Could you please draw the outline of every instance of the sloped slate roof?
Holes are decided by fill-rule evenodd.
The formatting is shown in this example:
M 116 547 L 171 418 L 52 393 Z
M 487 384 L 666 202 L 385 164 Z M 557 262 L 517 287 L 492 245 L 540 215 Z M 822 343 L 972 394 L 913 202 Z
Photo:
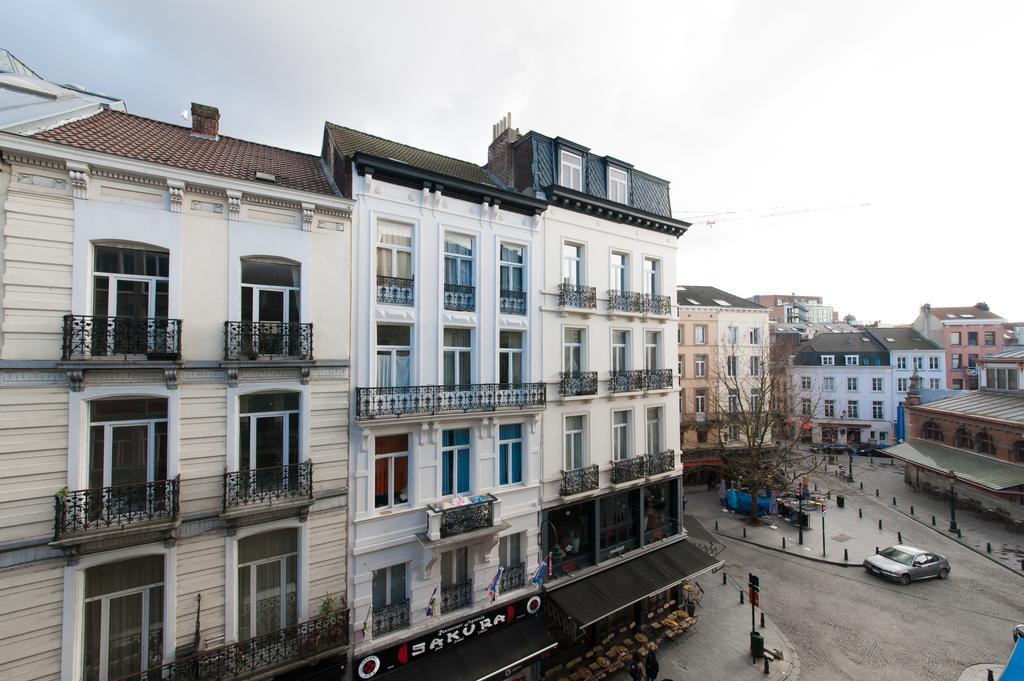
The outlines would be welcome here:
M 498 186 L 488 173 L 479 165 L 397 142 L 342 126 L 327 122 L 326 127 L 340 153 L 345 157 L 349 157 L 356 153 L 361 153 L 401 162 L 417 168 L 484 185 Z
M 1001 319 L 1000 316 L 988 310 L 982 310 L 974 306 L 966 307 L 931 307 L 931 314 L 941 320 L 947 320 L 951 321 L 955 320 L 974 319 Z
M 274 174 L 277 180 L 270 185 L 289 189 L 331 195 L 337 194 L 324 172 L 320 157 L 220 135 L 216 140 L 194 134 L 190 128 L 112 110 L 104 110 L 92 116 L 32 135 L 37 139 L 181 169 L 255 182 L 256 171 Z
M 943 350 L 941 346 L 926 338 L 912 328 L 904 327 L 893 327 L 889 328 L 869 328 L 864 330 L 881 345 L 890 350 L 919 350 L 926 351 Z
M 913 439 L 887 449 L 886 453 L 894 457 L 939 473 L 946 473 L 952 469 L 958 478 L 992 490 L 1004 490 L 1024 484 L 1024 466 L 998 460 L 991 457 L 976 454 L 927 440 Z
M 951 398 L 930 403 L 919 408 L 931 411 L 971 417 L 978 417 L 1024 425 L 1024 391 L 1015 393 L 984 390 L 968 391 L 968 392 Z
M 679 285 L 677 289 L 677 304 L 681 306 L 714 307 L 725 309 L 735 308 L 748 309 L 768 309 L 752 301 L 711 286 L 703 286 Z M 720 301 L 724 301 L 729 305 L 723 305 Z

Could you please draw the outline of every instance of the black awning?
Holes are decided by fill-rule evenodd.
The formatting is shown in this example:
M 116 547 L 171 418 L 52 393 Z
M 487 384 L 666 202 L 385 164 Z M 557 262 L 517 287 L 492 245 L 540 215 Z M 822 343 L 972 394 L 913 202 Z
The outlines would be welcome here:
M 652 596 L 684 580 L 718 567 L 724 563 L 685 540 L 681 540 L 605 570 L 594 575 L 549 592 L 551 601 L 583 628 L 646 597 Z
M 556 646 L 556 639 L 549 633 L 540 617 L 532 617 L 496 630 L 475 640 L 464 643 L 421 662 L 413 663 L 381 676 L 381 681 L 482 681 L 504 677 L 504 671 L 518 666 Z

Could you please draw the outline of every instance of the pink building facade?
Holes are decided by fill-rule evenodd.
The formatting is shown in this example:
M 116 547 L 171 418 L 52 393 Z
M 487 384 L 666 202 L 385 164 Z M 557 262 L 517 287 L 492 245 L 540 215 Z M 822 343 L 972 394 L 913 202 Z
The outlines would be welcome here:
M 945 351 L 947 389 L 962 390 L 976 390 L 979 386 L 979 362 L 981 358 L 1004 351 L 1007 341 L 1007 332 L 1004 319 L 991 311 L 985 303 L 978 303 L 971 307 L 933 307 L 925 303 L 912 327 L 926 337 L 942 346 Z

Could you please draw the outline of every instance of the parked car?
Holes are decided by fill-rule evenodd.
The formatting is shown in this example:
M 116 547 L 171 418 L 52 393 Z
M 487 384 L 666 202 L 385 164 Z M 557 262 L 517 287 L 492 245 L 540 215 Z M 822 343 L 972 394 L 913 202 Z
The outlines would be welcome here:
M 903 545 L 896 545 L 887 548 L 865 559 L 863 564 L 868 572 L 904 584 L 914 580 L 937 576 L 941 579 L 946 579 L 951 571 L 948 560 L 939 554 Z

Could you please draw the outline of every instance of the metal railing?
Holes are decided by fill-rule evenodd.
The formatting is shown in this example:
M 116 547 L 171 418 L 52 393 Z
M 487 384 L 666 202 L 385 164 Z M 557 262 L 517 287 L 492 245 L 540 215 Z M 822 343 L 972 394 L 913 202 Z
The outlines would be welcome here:
M 625 392 L 640 391 L 644 388 L 645 382 L 645 372 L 642 370 L 626 370 L 624 371 L 612 371 L 609 375 L 609 390 L 612 392 Z
M 588 372 L 561 372 L 559 388 L 561 395 L 566 396 L 596 395 L 598 386 L 598 375 L 596 371 L 590 371 Z
M 592 490 L 597 489 L 599 485 L 599 468 L 597 464 L 576 469 L 562 471 L 562 483 L 559 492 L 561 496 L 569 496 Z
M 348 616 L 346 611 L 319 617 L 269 633 L 204 651 L 191 656 L 137 673 L 122 677 L 116 681 L 224 681 L 244 678 L 273 669 L 288 663 L 315 656 L 344 647 L 348 642 Z
M 390 604 L 378 609 L 374 609 L 372 613 L 372 635 L 376 637 L 410 627 L 410 603 L 408 599 L 403 601 Z
M 447 613 L 471 606 L 473 601 L 473 582 L 471 578 L 470 579 L 447 586 L 442 586 L 440 596 L 440 609 L 442 613 Z
M 559 285 L 559 305 L 563 307 L 571 307 L 587 309 L 596 309 L 597 305 L 596 288 L 568 283 L 563 283 Z
M 304 497 L 312 499 L 313 495 L 312 478 L 312 461 L 307 461 L 302 463 L 225 472 L 223 480 L 223 509 Z
M 672 301 L 670 297 L 665 295 L 646 294 L 646 311 L 651 314 L 662 315 L 671 315 Z
M 414 278 L 402 278 L 377 275 L 377 303 L 413 306 L 415 302 Z
M 266 322 L 249 322 L 227 321 L 225 325 L 225 360 L 254 360 L 264 357 L 287 357 L 306 360 L 313 358 L 313 327 L 312 323 Z
M 144 355 L 151 359 L 162 359 L 175 360 L 181 357 L 181 319 L 65 315 L 63 319 L 62 360 L 68 360 L 90 357 L 100 357 Z
M 620 311 L 640 313 L 646 311 L 647 299 L 643 294 L 631 291 L 613 290 L 608 290 L 608 307 L 609 311 Z
M 445 283 L 444 286 L 444 309 L 456 311 L 475 311 L 475 287 L 469 286 Z
M 155 520 L 175 520 L 179 512 L 180 475 L 174 479 L 72 491 L 62 491 L 55 496 L 54 542 L 68 535 L 97 529 L 120 528 Z
M 495 498 L 490 494 L 487 499 L 474 503 L 444 508 L 432 504 L 428 506 L 435 512 L 441 514 L 440 533 L 441 538 L 453 536 L 477 529 L 491 527 L 493 523 L 493 505 Z
M 648 390 L 671 388 L 675 387 L 673 384 L 673 373 L 671 369 L 644 370 L 644 388 Z
M 525 586 L 525 563 L 518 563 L 520 564 L 505 567 L 499 582 L 499 589 L 500 593 L 505 593 Z
M 527 296 L 526 292 L 520 291 L 503 290 L 500 291 L 500 312 L 507 314 L 527 315 Z
M 473 384 L 458 386 L 415 386 L 356 388 L 356 409 L 357 419 L 370 419 L 382 416 L 428 415 L 477 411 L 492 411 L 500 409 L 519 409 L 544 406 L 546 402 L 546 389 L 544 383 L 525 383 L 521 384 Z
M 642 478 L 646 475 L 647 467 L 647 461 L 645 456 L 641 455 L 633 457 L 612 461 L 611 478 L 612 483 L 619 484 Z
M 649 454 L 647 458 L 647 475 L 652 476 L 668 472 L 675 469 L 675 462 L 676 456 L 674 450 L 670 449 L 656 454 Z

